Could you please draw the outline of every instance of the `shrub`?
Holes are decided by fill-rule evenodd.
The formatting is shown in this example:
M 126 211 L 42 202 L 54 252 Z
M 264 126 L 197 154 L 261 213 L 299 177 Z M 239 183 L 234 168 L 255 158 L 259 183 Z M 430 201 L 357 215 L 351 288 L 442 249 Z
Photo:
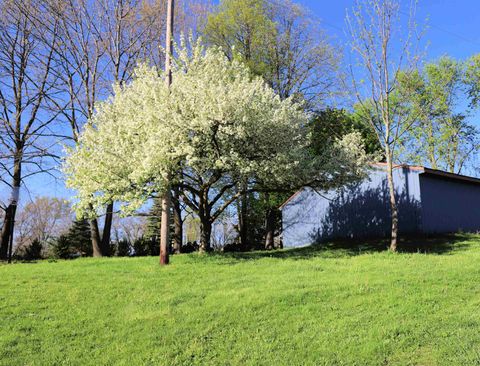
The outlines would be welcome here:
M 114 250 L 115 256 L 121 257 L 130 256 L 132 251 L 132 247 L 130 243 L 127 239 L 122 239 L 117 242 L 115 246 L 115 252 Z
M 16 248 L 14 255 L 16 259 L 29 261 L 34 260 L 42 259 L 43 258 L 42 254 L 44 247 L 42 242 L 38 239 L 34 239 L 30 244 L 21 246 Z
M 188 242 L 184 245 L 182 246 L 181 251 L 183 253 L 191 253 L 195 252 L 199 250 L 199 246 L 197 242 L 195 241 L 193 242 Z
M 52 244 L 52 250 L 53 254 L 56 258 L 65 259 L 71 258 L 73 255 L 73 251 L 71 245 L 71 244 L 67 235 L 60 235 Z
M 43 245 L 39 239 L 34 239 L 31 244 L 27 246 L 24 250 L 23 259 L 28 260 L 33 260 L 42 259 L 42 255 Z
M 136 256 L 158 256 L 160 251 L 159 246 L 157 241 L 152 239 L 147 239 L 143 237 L 136 239 L 133 244 L 133 249 L 135 257 Z

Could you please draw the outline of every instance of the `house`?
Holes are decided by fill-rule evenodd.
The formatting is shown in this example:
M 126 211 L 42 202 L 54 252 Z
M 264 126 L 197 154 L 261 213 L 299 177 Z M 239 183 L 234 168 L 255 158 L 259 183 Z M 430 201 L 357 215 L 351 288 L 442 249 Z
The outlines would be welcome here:
M 391 226 L 389 198 L 385 164 L 374 164 L 366 180 L 339 189 L 322 192 L 309 188 L 303 188 L 287 200 L 280 208 L 282 213 L 283 241 L 284 247 L 298 247 L 333 239 L 350 238 L 365 238 L 386 237 L 390 234 Z M 412 234 L 447 233 L 462 231 L 471 232 L 480 230 L 480 179 L 417 166 L 396 165 L 393 172 L 399 215 L 399 234 Z

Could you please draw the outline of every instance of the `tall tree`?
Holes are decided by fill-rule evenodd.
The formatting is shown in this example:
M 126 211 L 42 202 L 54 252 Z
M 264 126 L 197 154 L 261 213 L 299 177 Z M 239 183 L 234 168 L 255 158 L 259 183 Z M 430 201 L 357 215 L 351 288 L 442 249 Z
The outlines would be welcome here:
M 222 0 L 214 12 L 209 15 L 203 32 L 208 43 L 220 47 L 229 60 L 237 59 L 245 63 L 254 74 L 263 76 L 269 74 L 268 55 L 269 43 L 274 39 L 276 31 L 275 25 L 268 15 L 268 3 L 263 0 L 244 0 L 238 1 Z M 249 196 L 244 192 L 237 201 L 238 223 L 238 228 L 241 245 L 246 248 L 248 244 L 249 229 Z M 244 191 L 248 189 L 246 181 L 236 184 L 237 191 Z
M 208 43 L 220 47 L 229 59 L 237 59 L 245 62 L 254 74 L 262 76 L 282 99 L 293 97 L 298 101 L 302 101 L 307 109 L 323 104 L 336 89 L 338 58 L 334 49 L 328 42 L 315 19 L 300 5 L 289 0 L 235 0 L 222 0 L 209 17 L 203 32 Z M 264 209 L 268 226 L 264 237 L 272 238 L 272 224 L 275 213 L 276 198 L 270 201 L 267 196 L 262 196 L 263 204 L 248 202 L 259 197 L 251 195 L 242 195 L 237 203 L 240 242 L 245 248 L 248 244 L 248 238 L 252 237 L 253 227 L 249 223 L 249 216 L 254 216 L 250 208 Z M 240 182 L 237 189 L 246 190 L 245 183 Z
M 268 42 L 267 71 L 264 77 L 280 97 L 284 99 L 292 96 L 301 101 L 305 101 L 305 106 L 310 109 L 322 107 L 334 95 L 340 92 L 340 78 L 338 68 L 341 50 L 332 46 L 320 26 L 321 22 L 314 18 L 305 7 L 290 0 L 270 0 L 268 4 L 268 16 L 275 25 L 275 32 L 271 34 L 273 38 Z
M 56 80 L 52 71 L 56 66 L 53 55 L 59 40 L 54 32 L 45 43 L 41 37 L 43 30 L 42 26 L 31 19 L 18 9 L 16 2 L 11 0 L 0 3 L 0 80 L 1 84 L 0 97 L 0 143 L 1 147 L 0 165 L 2 169 L 1 183 L 6 185 L 11 191 L 11 198 L 1 209 L 5 211 L 0 240 L 0 259 L 6 259 L 9 244 L 13 235 L 20 189 L 26 178 L 35 174 L 47 172 L 49 159 L 57 157 L 52 147 L 51 138 L 54 134 L 52 125 L 56 120 L 56 113 L 51 111 L 51 100 L 55 95 L 54 87 Z M 39 11 L 34 1 L 24 1 L 23 6 L 29 8 L 32 13 Z M 55 30 L 59 24 L 53 22 Z M 51 17 L 47 13 L 44 17 Z
M 405 159 L 421 164 L 428 164 L 434 169 L 440 169 L 455 173 L 461 173 L 472 160 L 480 145 L 480 141 L 477 129 L 469 120 L 477 107 L 474 97 L 480 85 L 472 81 L 471 76 L 474 72 L 474 58 L 465 62 L 460 62 L 444 55 L 436 62 L 428 63 L 421 70 L 405 71 L 400 78 L 399 89 L 402 99 L 407 101 L 408 105 L 406 112 L 416 119 L 414 126 L 402 139 L 402 147 L 404 151 L 400 151 Z
M 161 201 L 154 198 L 152 206 L 148 211 L 146 224 L 144 236 L 147 240 L 151 240 L 160 244 L 159 236 L 160 232 L 161 212 L 162 214 L 161 205 Z
M 91 205 L 99 207 L 107 196 L 126 202 L 125 212 L 137 209 L 155 192 L 164 192 L 172 181 L 184 191 L 184 202 L 199 216 L 201 228 L 201 250 L 209 251 L 212 224 L 240 195 L 254 189 L 303 184 L 314 184 L 326 188 L 357 179 L 362 174 L 366 159 L 359 134 L 351 134 L 335 142 L 330 151 L 317 159 L 304 147 L 308 142 L 305 127 L 307 116 L 292 99 L 281 100 L 260 78 L 253 78 L 245 65 L 237 61 L 231 62 L 215 49 L 205 50 L 197 43 L 191 51 L 186 47 L 180 48 L 173 72 L 173 79 L 170 89 L 165 83 L 166 75 L 158 76 L 156 71 L 143 67 L 137 71 L 137 79 L 125 87 L 117 90 L 114 98 L 102 104 L 92 126 L 86 129 L 77 148 L 72 151 L 64 167 L 70 187 L 77 188 L 79 201 L 77 207 L 81 211 L 88 211 Z M 231 191 L 237 182 L 248 179 L 247 191 Z
M 19 8 L 30 18 L 43 25 L 49 34 L 56 34 L 60 41 L 55 50 L 55 56 L 59 64 L 55 71 L 62 84 L 57 88 L 58 96 L 53 100 L 66 122 L 71 128 L 71 137 L 76 144 L 81 127 L 93 117 L 97 100 L 107 98 L 113 84 L 121 84 L 130 80 L 134 68 L 140 59 L 158 65 L 164 65 L 164 55 L 160 49 L 163 45 L 166 26 L 166 0 L 143 1 L 139 0 L 42 0 L 38 3 L 45 13 L 54 14 L 53 21 L 37 15 L 20 4 Z M 105 216 L 102 236 L 96 216 L 91 218 L 92 244 L 95 257 L 108 254 L 113 213 L 113 202 L 109 202 L 99 213 Z M 53 26 L 58 23 L 58 29 Z
M 405 66 L 413 69 L 417 58 L 412 44 L 415 28 L 414 18 L 415 6 L 411 6 L 407 28 L 402 35 L 400 2 L 396 0 L 357 0 L 352 12 L 346 19 L 351 36 L 351 45 L 353 50 L 359 57 L 359 66 L 356 76 L 352 73 L 356 94 L 359 104 L 360 115 L 372 126 L 384 151 L 386 161 L 391 215 L 391 235 L 390 250 L 395 252 L 397 248 L 398 232 L 398 210 L 393 177 L 394 157 L 402 136 L 409 130 L 412 124 L 411 118 L 400 111 L 401 101 L 395 100 L 393 94 L 398 86 L 400 72 Z
M 268 3 L 263 0 L 222 0 L 220 3 L 208 17 L 203 33 L 208 44 L 220 47 L 226 56 L 231 60 L 236 59 L 245 62 L 255 75 L 266 75 L 268 67 L 267 62 L 269 42 L 272 40 L 276 31 L 274 23 L 268 16 Z

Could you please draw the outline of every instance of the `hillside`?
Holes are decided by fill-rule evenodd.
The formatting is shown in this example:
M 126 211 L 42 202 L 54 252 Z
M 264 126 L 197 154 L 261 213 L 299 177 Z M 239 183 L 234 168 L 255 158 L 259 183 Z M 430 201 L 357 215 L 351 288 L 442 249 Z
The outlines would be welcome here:
M 383 244 L 362 245 L 351 248 L 337 244 L 321 249 L 309 248 L 282 252 L 200 256 L 195 254 L 174 256 L 169 267 L 160 269 L 157 258 L 118 258 L 29 263 L 0 266 L 0 364 L 8 365 L 283 365 L 471 365 L 480 363 L 480 235 L 458 235 L 429 242 L 411 241 L 402 245 L 411 253 L 390 254 L 382 250 Z

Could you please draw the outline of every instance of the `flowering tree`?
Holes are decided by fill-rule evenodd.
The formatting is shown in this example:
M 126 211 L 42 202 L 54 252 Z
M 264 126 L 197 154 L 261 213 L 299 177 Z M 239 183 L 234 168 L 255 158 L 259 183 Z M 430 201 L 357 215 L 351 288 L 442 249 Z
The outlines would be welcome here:
M 139 208 L 149 197 L 164 190 L 169 182 L 179 187 L 184 201 L 199 218 L 201 229 L 201 250 L 209 250 L 212 224 L 243 192 L 232 189 L 240 182 L 246 182 L 244 190 L 254 191 L 283 188 L 291 189 L 307 183 L 325 188 L 341 184 L 361 176 L 367 158 L 359 135 L 351 134 L 331 145 L 322 156 L 315 157 L 308 149 L 309 138 L 306 127 L 308 116 L 292 98 L 283 100 L 260 78 L 254 78 L 244 63 L 228 60 L 217 48 L 205 49 L 198 42 L 190 47 L 183 46 L 178 49 L 173 69 L 173 80 L 169 91 L 155 69 L 140 67 L 133 82 L 115 90 L 115 96 L 101 105 L 92 122 L 80 138 L 78 147 L 71 151 L 64 165 L 68 185 L 78 191 L 77 209 L 84 215 L 90 207 L 99 208 L 109 200 L 125 202 L 121 208 L 125 214 Z

